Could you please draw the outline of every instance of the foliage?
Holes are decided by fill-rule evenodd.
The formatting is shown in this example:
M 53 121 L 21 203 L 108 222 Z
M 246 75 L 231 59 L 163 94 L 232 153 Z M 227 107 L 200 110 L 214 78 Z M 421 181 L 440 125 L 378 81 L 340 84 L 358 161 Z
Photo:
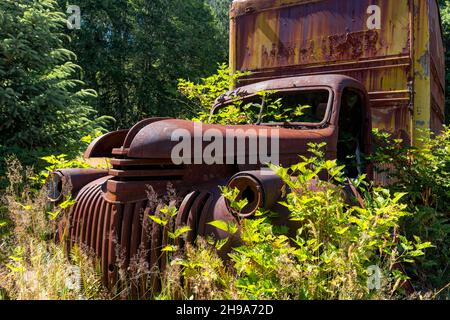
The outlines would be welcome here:
M 91 105 L 97 95 L 94 90 L 87 89 L 84 82 L 79 79 L 80 67 L 75 63 L 76 57 L 72 51 L 66 49 L 67 39 L 62 33 L 66 25 L 65 15 L 57 10 L 55 0 L 31 0 L 23 1 L 5 0 L 0 3 L 0 158 L 4 158 L 7 154 L 16 154 L 27 164 L 32 164 L 36 158 L 44 153 L 61 153 L 79 153 L 80 138 L 92 132 L 106 123 L 109 118 L 100 118 L 93 120 L 95 113 Z M 3 170 L 3 160 L 0 165 Z
M 211 110 L 216 104 L 217 100 L 221 99 L 239 78 L 248 75 L 248 73 L 238 72 L 232 74 L 230 69 L 225 64 L 221 64 L 215 75 L 202 79 L 200 83 L 196 83 L 183 79 L 179 80 L 178 88 L 181 94 L 187 98 L 189 102 L 190 110 L 197 112 L 197 116 L 192 120 L 207 123 L 230 125 L 250 124 L 274 122 L 288 122 L 296 120 L 305 115 L 304 111 L 312 107 L 306 105 L 304 106 L 300 105 L 295 108 L 290 108 L 283 106 L 283 99 L 275 97 L 277 91 L 262 91 L 257 93 L 257 98 L 243 99 L 239 95 L 227 97 L 232 101 L 226 105 L 216 109 L 212 115 Z
M 178 79 L 178 90 L 183 96 L 187 98 L 188 103 L 187 105 L 192 114 L 198 114 L 199 120 L 207 120 L 211 109 L 215 104 L 216 99 L 227 92 L 239 78 L 246 74 L 238 72 L 233 74 L 226 64 L 220 64 L 215 74 L 202 79 L 199 83 L 195 83 L 189 80 L 183 79 Z
M 219 32 L 220 42 L 226 44 L 229 40 L 229 11 L 231 6 L 232 0 L 207 0 L 206 2 L 210 5 L 212 9 L 215 16 Z M 227 57 L 228 55 L 228 49 L 227 51 Z
M 106 299 L 108 295 L 101 282 L 101 275 L 98 263 L 89 251 L 74 247 L 70 253 L 71 259 L 69 260 L 65 243 L 57 243 L 53 237 L 55 229 L 61 217 L 56 213 L 68 209 L 74 204 L 73 200 L 68 199 L 56 207 L 50 209 L 43 192 L 37 193 L 33 192 L 28 177 L 32 175 L 31 169 L 24 169 L 17 158 L 9 158 L 7 175 L 10 183 L 2 202 L 7 210 L 2 215 L 4 232 L 0 232 L 0 287 L 6 290 L 9 298 L 33 300 L 40 299 L 62 300 L 87 299 Z
M 34 188 L 40 189 L 43 186 L 47 179 L 50 173 L 55 171 L 59 169 L 82 168 L 86 169 L 90 168 L 105 169 L 109 167 L 109 160 L 104 158 L 104 161 L 98 161 L 94 164 L 91 162 L 89 162 L 80 155 L 75 156 L 70 156 L 66 154 L 62 154 L 58 155 L 53 155 L 42 157 L 39 159 L 45 162 L 45 167 L 37 174 L 29 178 L 35 182 Z M 96 130 L 93 135 L 86 136 L 81 139 L 81 143 L 85 145 L 90 144 L 93 140 L 102 135 L 101 131 Z
M 439 293 L 448 297 L 449 261 L 449 170 L 450 130 L 437 137 L 424 141 L 420 149 L 403 147 L 401 142 L 379 132 L 380 148 L 373 160 L 393 164 L 393 185 L 386 189 L 366 185 L 361 178 L 354 181 L 364 195 L 364 208 L 347 204 L 343 196 L 343 168 L 334 161 L 325 161 L 322 151 L 311 145 L 313 156 L 290 168 L 272 167 L 289 187 L 283 204 L 291 213 L 292 223 L 300 227 L 293 237 L 285 227 L 273 226 L 274 213 L 260 211 L 254 219 L 242 219 L 238 225 L 215 220 L 209 224 L 234 236 L 239 234 L 243 242 L 224 259 L 219 255 L 229 240 L 198 239 L 196 246 L 187 245 L 184 250 L 176 244 L 191 231 L 187 226 L 172 230 L 177 211 L 173 202 L 147 217 L 167 231 L 169 242 L 162 250 L 162 258 L 170 266 L 162 276 L 164 286 L 160 298 L 211 299 L 378 299 L 404 297 L 400 284 L 408 277 L 400 270 L 400 263 L 405 266 L 415 285 L 420 291 L 442 289 Z M 184 117 L 199 114 L 197 120 L 209 121 L 209 111 L 216 98 L 227 91 L 242 74 L 231 75 L 226 65 L 220 65 L 216 76 L 200 79 L 225 58 L 227 44 L 225 14 L 229 0 L 135 0 L 103 1 L 81 0 L 83 23 L 81 31 L 66 31 L 74 39 L 69 50 L 62 34 L 66 17 L 56 10 L 54 0 L 3 1 L 0 5 L 0 118 L 0 157 L 7 153 L 16 153 L 29 162 L 38 156 L 48 163 L 47 171 L 62 167 L 88 167 L 81 159 L 69 160 L 79 149 L 81 137 L 92 133 L 106 118 L 90 121 L 95 114 L 92 105 L 101 113 L 118 117 L 118 127 L 127 127 L 146 116 L 179 114 Z M 0 209 L 0 298 L 4 296 L 3 287 L 13 299 L 88 299 L 109 298 L 102 287 L 97 262 L 84 250 L 75 247 L 69 260 L 65 258 L 64 246 L 54 244 L 54 231 L 63 211 L 76 203 L 69 196 L 56 208 L 48 207 L 42 193 L 37 194 L 28 180 L 32 173 L 10 157 L 8 174 L 9 186 Z M 213 123 L 234 124 L 291 120 L 279 99 L 271 99 L 272 92 L 260 92 L 260 102 L 234 102 L 211 118 Z M 378 266 L 382 273 L 381 290 L 369 290 L 367 284 L 371 266 Z M 441 0 L 445 40 L 448 46 L 450 19 L 449 0 Z M 245 201 L 234 201 L 238 192 L 224 188 L 223 194 L 237 211 L 245 207 Z M 190 80 L 179 80 L 178 88 L 186 100 L 177 99 L 176 82 L 182 75 Z M 135 266 L 124 272 L 147 266 L 137 257 Z M 42 184 L 47 173 L 43 171 L 33 179 Z M 291 112 L 301 115 L 308 106 L 300 106 Z M 81 285 L 65 281 L 72 278 L 74 271 Z M 62 147 L 67 155 L 41 157 L 52 152 L 60 155 Z M 100 94 L 85 89 L 85 82 Z M 329 180 L 320 180 L 324 171 Z M 73 51 L 78 53 L 80 69 Z M 259 115 L 262 105 L 267 113 Z M 60 0 L 63 8 L 68 1 Z M 450 77 L 446 74 L 447 89 Z
M 444 48 L 450 48 L 450 0 L 439 0 L 441 17 L 442 22 L 444 43 Z M 446 121 L 448 125 L 450 122 L 450 98 L 449 94 L 450 90 L 450 52 L 445 51 L 445 55 L 446 75 L 445 79 L 446 93 Z
M 431 245 L 418 240 L 413 244 L 401 236 L 397 242 L 391 233 L 397 228 L 401 219 L 408 214 L 403 210 L 407 207 L 398 203 L 404 194 L 392 194 L 387 190 L 375 188 L 371 193 L 365 192 L 365 208 L 347 206 L 342 194 L 342 187 L 332 184 L 343 180 L 343 168 L 337 166 L 336 161 L 324 161 L 322 152 L 314 148 L 310 151 L 318 155 L 310 158 L 303 158 L 303 162 L 290 168 L 272 167 L 287 185 L 290 191 L 284 204 L 291 213 L 291 220 L 299 223 L 300 227 L 292 244 L 286 234 L 286 230 L 274 228 L 267 214 L 261 214 L 261 218 L 254 220 L 243 220 L 242 237 L 245 245 L 231 255 L 235 266 L 242 278 L 238 280 L 238 286 L 244 298 L 276 298 L 319 299 L 366 299 L 393 295 L 401 282 L 405 277 L 396 270 L 396 264 L 406 262 L 412 262 L 412 258 L 423 254 L 423 250 Z M 367 271 L 370 266 L 381 267 L 384 280 L 380 292 L 371 292 L 367 286 Z M 329 177 L 328 181 L 319 180 L 319 175 L 323 170 Z M 311 180 L 316 181 L 314 189 L 310 187 Z
M 221 27 L 222 23 L 207 0 L 109 0 L 105 1 L 89 0 L 79 0 L 76 4 L 81 7 L 82 23 L 81 30 L 66 31 L 73 39 L 70 48 L 76 53 L 83 68 L 85 81 L 100 94 L 95 107 L 100 114 L 112 116 L 117 119 L 117 125 L 109 129 L 127 128 L 146 117 L 157 116 L 183 116 L 190 111 L 184 110 L 184 101 L 180 100 L 176 90 L 178 77 L 186 77 L 196 80 L 213 71 L 217 63 L 227 59 L 228 43 L 227 36 Z M 65 0 L 58 0 L 63 10 L 71 3 Z
M 423 242 L 416 236 L 412 242 L 400 234 L 394 235 L 404 217 L 410 215 L 405 211 L 406 205 L 399 203 L 406 194 L 400 193 L 394 194 L 383 188 L 373 188 L 371 192 L 365 191 L 365 207 L 354 207 L 348 204 L 343 194 L 343 187 L 336 183 L 344 180 L 343 167 L 339 167 L 335 161 L 326 161 L 319 146 L 311 146 L 312 158 L 302 158 L 302 162 L 289 168 L 271 167 L 287 184 L 289 192 L 283 205 L 291 212 L 291 220 L 299 228 L 295 236 L 291 237 L 286 227 L 280 227 L 273 224 L 274 213 L 260 211 L 254 219 L 241 219 L 239 230 L 242 245 L 229 253 L 230 262 L 220 260 L 214 250 L 223 248 L 223 243 L 199 240 L 196 248 L 188 247 L 184 257 L 178 257 L 172 261 L 172 268 L 182 265 L 182 270 L 174 268 L 184 280 L 180 296 L 188 298 L 255 299 L 380 299 L 403 296 L 401 285 L 408 277 L 399 270 L 400 263 L 412 263 L 432 245 L 428 242 Z M 380 290 L 372 290 L 367 286 L 372 266 L 380 267 L 382 276 Z M 233 236 L 239 228 L 222 221 L 213 221 L 213 225 Z M 232 190 L 222 189 L 226 198 L 233 199 L 238 193 Z M 329 178 L 325 182 L 319 179 L 320 172 L 326 172 Z M 236 209 L 244 207 L 246 203 L 234 202 Z M 363 176 L 354 184 L 363 186 Z M 311 181 L 315 181 L 315 188 L 311 188 Z M 166 292 L 166 298 L 172 296 Z
M 403 222 L 404 233 L 410 238 L 415 234 L 432 243 L 436 246 L 427 252 L 410 271 L 418 281 L 419 285 L 425 289 L 434 288 L 442 288 L 450 282 L 450 270 L 449 266 L 450 254 L 450 162 L 450 128 L 446 128 L 438 137 L 427 133 L 422 139 L 420 147 L 412 147 L 404 146 L 403 142 L 392 138 L 389 134 L 375 131 L 377 149 L 373 157 L 374 162 L 393 164 L 387 173 L 393 183 L 389 188 L 395 192 L 402 192 L 407 193 L 403 200 L 413 214 Z

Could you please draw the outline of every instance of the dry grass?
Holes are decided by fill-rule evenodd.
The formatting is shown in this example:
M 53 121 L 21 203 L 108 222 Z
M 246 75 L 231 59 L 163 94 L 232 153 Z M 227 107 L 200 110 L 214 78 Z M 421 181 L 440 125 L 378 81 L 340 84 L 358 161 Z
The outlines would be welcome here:
M 57 244 L 54 238 L 54 232 L 57 221 L 51 221 L 46 214 L 49 209 L 44 193 L 33 191 L 28 179 L 34 174 L 30 168 L 23 168 L 16 158 L 7 159 L 8 166 L 7 175 L 10 184 L 2 198 L 2 204 L 5 209 L 2 218 L 7 221 L 9 231 L 2 234 L 0 241 L 0 286 L 4 298 L 24 300 L 63 300 L 86 299 L 105 299 L 109 298 L 108 294 L 101 284 L 101 275 L 95 258 L 85 250 L 74 248 L 70 254 L 70 260 L 64 244 Z

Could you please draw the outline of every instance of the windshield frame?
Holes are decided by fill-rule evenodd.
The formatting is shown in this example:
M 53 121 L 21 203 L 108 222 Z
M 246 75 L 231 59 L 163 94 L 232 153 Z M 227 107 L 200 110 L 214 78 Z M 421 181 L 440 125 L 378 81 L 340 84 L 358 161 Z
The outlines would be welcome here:
M 334 100 L 334 92 L 332 88 L 328 86 L 310 86 L 312 87 L 290 88 L 279 89 L 269 90 L 261 90 L 266 92 L 271 91 L 276 91 L 276 94 L 288 93 L 292 92 L 313 91 L 326 91 L 329 93 L 327 107 L 324 119 L 320 123 L 302 122 L 275 122 L 256 124 L 252 124 L 250 125 L 269 126 L 278 126 L 318 128 L 325 128 L 329 126 L 332 112 L 332 108 Z M 239 94 L 236 98 L 232 98 L 225 102 L 217 104 L 212 108 L 210 115 L 210 121 L 214 115 L 221 109 L 231 105 L 236 102 L 239 102 L 254 98 L 259 96 L 259 95 L 261 91 L 239 96 Z

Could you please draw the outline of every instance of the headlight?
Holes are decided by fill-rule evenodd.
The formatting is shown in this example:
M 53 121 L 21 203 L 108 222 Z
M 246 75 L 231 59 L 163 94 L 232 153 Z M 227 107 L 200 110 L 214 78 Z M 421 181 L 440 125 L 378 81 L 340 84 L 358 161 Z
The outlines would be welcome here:
M 269 210 L 279 201 L 281 200 L 284 183 L 279 176 L 272 172 L 264 170 L 252 171 L 241 172 L 233 176 L 228 183 L 228 188 L 232 190 L 236 188 L 240 191 L 237 200 L 238 201 L 245 199 L 249 202 L 240 212 L 233 208 L 230 201 L 226 199 L 226 206 L 230 212 L 243 218 L 249 218 L 254 216 L 259 208 L 263 208 Z
M 56 202 L 60 200 L 62 196 L 62 191 L 63 185 L 62 176 L 59 172 L 54 172 L 49 175 L 45 184 L 45 189 L 48 199 L 53 202 Z

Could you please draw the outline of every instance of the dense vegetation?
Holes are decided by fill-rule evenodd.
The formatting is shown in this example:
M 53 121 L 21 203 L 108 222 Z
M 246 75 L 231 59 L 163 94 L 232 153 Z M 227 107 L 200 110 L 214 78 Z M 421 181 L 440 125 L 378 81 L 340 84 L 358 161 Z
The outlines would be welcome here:
M 450 48 L 450 0 L 439 0 L 441 12 L 441 16 L 443 28 L 444 44 L 446 49 Z M 450 51 L 445 51 L 446 71 L 446 120 L 447 124 L 450 124 L 450 98 L 448 93 L 450 92 Z
M 54 2 L 48 1 L 21 1 L 5 0 L 0 3 L 0 158 L 4 159 L 8 153 L 14 153 L 27 163 L 34 163 L 39 155 L 50 152 L 79 153 L 79 140 L 84 136 L 105 125 L 105 118 L 98 118 L 94 106 L 97 95 L 95 91 L 89 88 L 80 78 L 81 67 L 76 64 L 74 53 L 67 49 L 67 39 L 61 32 L 66 19 L 63 13 L 56 11 Z M 0 172 L 4 165 L 3 159 L 0 165 Z
M 93 137 L 106 130 L 128 127 L 145 116 L 176 116 L 208 120 L 207 114 L 215 98 L 228 89 L 231 80 L 226 66 L 228 41 L 228 0 L 80 0 L 76 3 L 83 8 L 82 30 L 68 30 L 66 26 L 66 0 L 1 0 L 0 5 L 0 175 L 6 171 L 4 182 L 8 182 L 0 207 L 0 298 L 41 299 L 127 298 L 132 284 L 123 285 L 112 293 L 104 289 L 96 260 L 87 252 L 75 247 L 68 261 L 64 246 L 56 245 L 52 239 L 56 223 L 74 202 L 69 198 L 51 211 L 46 204 L 44 194 L 37 190 L 46 175 L 45 171 L 37 175 L 27 165 L 43 166 L 47 162 L 48 168 L 88 166 L 80 160 L 73 160 Z M 324 161 L 320 146 L 311 146 L 314 155 L 291 168 L 271 168 L 288 184 L 294 184 L 284 204 L 304 226 L 293 239 L 289 239 L 285 229 L 272 227 L 270 212 L 260 212 L 256 220 L 241 220 L 242 246 L 231 253 L 229 262 L 225 263 L 215 252 L 225 244 L 201 238 L 196 247 L 178 248 L 172 245 L 167 246 L 168 272 L 162 275 L 164 289 L 156 298 L 188 298 L 327 299 L 449 298 L 450 267 L 449 215 L 450 201 L 450 132 L 448 128 L 442 135 L 425 140 L 420 149 L 406 148 L 385 134 L 375 131 L 379 146 L 373 160 L 394 164 L 389 173 L 396 183 L 384 189 L 365 184 L 362 179 L 355 181 L 364 195 L 364 208 L 351 206 L 343 200 L 338 184 L 344 169 L 335 162 Z M 211 121 L 222 123 L 242 123 L 254 116 L 250 108 L 231 106 Z M 382 290 L 369 290 L 367 285 L 368 267 L 378 265 L 383 275 Z M 450 47 L 450 0 L 440 0 L 445 44 Z M 322 170 L 329 172 L 330 179 L 323 191 L 311 192 L 307 183 Z M 176 208 L 168 207 L 158 221 L 165 223 L 176 216 Z M 411 298 L 403 289 L 406 274 L 417 292 Z M 446 87 L 450 91 L 450 53 L 446 52 Z M 216 222 L 217 226 L 234 235 L 237 227 Z M 267 105 L 276 117 L 280 105 L 275 101 Z M 224 194 L 233 202 L 235 191 L 223 189 Z M 447 121 L 450 121 L 450 98 L 447 94 Z M 73 283 L 74 271 L 81 278 L 81 284 Z M 173 231 L 176 237 L 182 236 L 186 230 Z M 134 269 L 142 270 L 138 260 Z M 218 68 L 218 74 L 206 77 Z M 293 172 L 298 180 L 290 179 Z M 332 182 L 337 188 L 328 188 Z
M 450 256 L 450 221 L 449 217 L 450 211 L 450 129 L 446 129 L 440 136 L 422 139 L 422 146 L 418 148 L 405 147 L 400 140 L 393 139 L 386 133 L 375 132 L 378 148 L 373 157 L 374 161 L 381 163 L 392 163 L 393 167 L 387 173 L 392 179 L 391 192 L 401 192 L 405 194 L 403 201 L 411 215 L 402 221 L 402 232 L 408 237 L 420 236 L 424 240 L 429 240 L 433 242 L 433 248 L 426 251 L 426 255 L 417 260 L 415 264 L 410 266 L 408 272 L 422 289 L 442 288 L 449 285 L 450 279 L 450 270 L 449 266 Z
M 20 1 L 6 0 L 0 2 L 0 158 L 4 159 L 6 155 L 14 153 L 26 164 L 35 164 L 40 156 L 58 153 L 77 154 L 81 148 L 80 138 L 99 130 L 107 129 L 128 128 L 144 117 L 173 115 L 192 116 L 194 111 L 188 109 L 177 92 L 177 79 L 182 77 L 194 80 L 213 72 L 219 62 L 227 61 L 228 33 L 225 12 L 230 1 L 180 0 L 119 0 L 109 1 L 81 0 L 76 2 L 82 9 L 82 24 L 80 30 L 69 30 L 67 26 L 66 1 L 46 0 L 28 0 Z M 0 161 L 0 172 L 4 172 L 4 161 Z
M 198 0 L 132 0 L 117 0 L 111 1 L 81 0 L 76 2 L 82 9 L 82 22 L 81 29 L 67 32 L 73 38 L 69 48 L 79 57 L 78 62 L 83 68 L 83 78 L 89 86 L 97 91 L 99 96 L 94 106 L 100 114 L 114 117 L 118 122 L 108 129 L 128 128 L 143 118 L 153 116 L 189 115 L 177 93 L 177 79 L 182 77 L 196 80 L 215 71 L 218 62 L 227 61 L 228 37 L 223 9 L 229 5 L 222 1 L 212 1 Z M 62 6 L 67 1 L 59 1 Z
M 225 246 L 227 240 L 198 239 L 195 246 L 177 247 L 175 240 L 185 234 L 190 228 L 181 228 L 170 233 L 171 240 L 164 249 L 168 269 L 159 275 L 163 282 L 162 292 L 148 292 L 146 298 L 173 299 L 422 299 L 450 297 L 448 269 L 449 238 L 450 232 L 448 217 L 450 130 L 446 130 L 441 136 L 425 142 L 422 149 L 406 149 L 387 136 L 378 134 L 380 148 L 375 160 L 388 159 L 397 164 L 391 174 L 400 180 L 387 188 L 381 188 L 365 183 L 362 177 L 353 182 L 365 196 L 363 205 L 352 205 L 343 197 L 342 186 L 344 168 L 337 165 L 336 161 L 325 161 L 321 146 L 311 145 L 312 157 L 302 159 L 300 163 L 290 168 L 271 167 L 291 189 L 282 205 L 288 207 L 294 221 L 302 225 L 293 238 L 286 228 L 274 226 L 271 222 L 275 216 L 272 212 L 260 211 L 254 219 L 242 219 L 237 226 L 214 220 L 211 224 L 229 233 L 232 238 L 238 231 L 243 242 L 229 254 L 229 261 L 225 262 L 216 252 Z M 33 172 L 24 169 L 16 159 L 8 159 L 8 178 L 10 185 L 4 197 L 5 205 L 0 217 L 0 296 L 21 299 L 78 299 L 129 298 L 137 283 L 150 283 L 159 270 L 149 271 L 138 255 L 128 270 L 121 274 L 119 285 L 110 292 L 103 287 L 98 264 L 89 252 L 76 247 L 70 253 L 71 260 L 66 259 L 66 245 L 55 245 L 53 230 L 57 222 L 64 217 L 62 213 L 74 203 L 70 198 L 49 212 L 44 193 L 34 191 L 28 178 Z M 156 216 L 151 215 L 143 218 L 151 219 L 165 227 L 171 225 L 177 214 L 173 195 L 167 199 L 170 204 Z M 224 188 L 223 193 L 237 211 L 246 205 L 245 200 L 236 201 L 237 191 Z M 318 180 L 318 174 L 324 171 L 328 173 L 328 180 Z M 318 182 L 317 189 L 310 189 L 311 178 Z M 379 267 L 380 282 L 371 279 L 377 272 Z M 397 170 L 403 170 L 406 163 L 409 169 L 401 176 Z M 411 286 L 415 289 L 414 294 L 405 290 Z M 56 158 L 47 160 L 57 166 Z M 134 272 L 132 278 L 127 278 L 127 272 Z

